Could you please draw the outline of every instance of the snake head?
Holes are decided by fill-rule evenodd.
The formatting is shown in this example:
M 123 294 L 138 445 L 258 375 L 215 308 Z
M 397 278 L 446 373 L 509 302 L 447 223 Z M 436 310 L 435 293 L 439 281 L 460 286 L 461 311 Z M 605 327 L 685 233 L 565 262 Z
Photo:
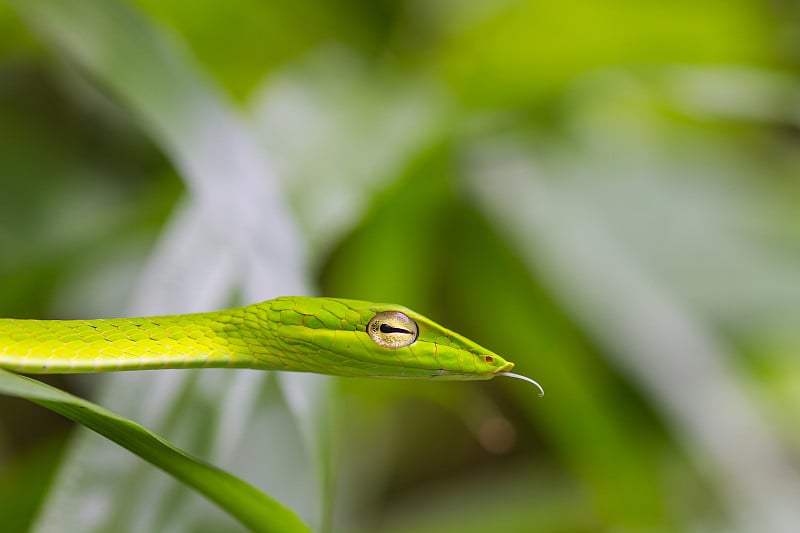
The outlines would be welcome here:
M 293 361 L 294 366 L 304 366 L 309 371 L 332 373 L 342 375 L 407 378 L 428 378 L 462 380 L 491 378 L 498 373 L 510 370 L 515 365 L 466 338 L 403 306 L 334 298 L 287 297 L 269 301 L 272 320 L 278 323 L 277 337 L 287 344 L 284 354 L 300 352 L 309 354 Z M 324 370 L 335 365 L 335 372 Z
M 391 360 L 401 361 L 404 367 L 418 371 L 422 371 L 431 378 L 460 380 L 471 379 L 491 379 L 496 373 L 508 371 L 513 368 L 514 364 L 463 336 L 451 331 L 422 315 L 402 306 L 390 304 L 369 304 L 369 310 L 371 314 L 365 328 L 368 337 L 382 357 Z
M 251 322 L 254 332 L 262 324 L 269 333 L 263 337 L 264 346 L 251 347 L 254 357 L 268 360 L 264 367 L 349 376 L 432 379 L 443 380 L 484 380 L 499 376 L 517 377 L 531 382 L 541 389 L 533 380 L 509 372 L 514 364 L 472 341 L 403 306 L 346 299 L 293 296 L 279 298 L 244 308 L 255 312 Z

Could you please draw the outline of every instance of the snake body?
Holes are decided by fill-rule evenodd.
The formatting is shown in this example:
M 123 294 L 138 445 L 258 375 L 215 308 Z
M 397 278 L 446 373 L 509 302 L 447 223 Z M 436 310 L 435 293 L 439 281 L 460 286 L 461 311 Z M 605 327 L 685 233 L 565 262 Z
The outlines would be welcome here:
M 25 373 L 74 373 L 148 369 L 224 367 L 310 372 L 347 376 L 459 379 L 489 379 L 497 375 L 508 375 L 514 364 L 458 334 L 405 307 L 356 300 L 292 296 L 215 312 L 151 317 L 86 320 L 54 320 L 0 319 L 0 368 Z

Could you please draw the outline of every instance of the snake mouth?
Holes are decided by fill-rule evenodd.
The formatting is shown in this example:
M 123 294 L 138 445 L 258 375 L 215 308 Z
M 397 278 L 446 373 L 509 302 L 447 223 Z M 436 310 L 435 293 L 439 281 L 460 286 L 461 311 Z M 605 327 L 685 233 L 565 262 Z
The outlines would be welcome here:
M 438 370 L 436 374 L 430 377 L 433 379 L 442 380 L 487 380 L 492 378 L 501 373 L 507 372 L 514 368 L 515 364 L 512 362 L 507 362 L 502 365 L 490 371 L 481 373 L 461 372 L 456 372 L 442 369 Z
M 428 376 L 429 379 L 446 381 L 449 380 L 459 381 L 480 380 L 488 380 L 494 377 L 495 375 L 494 371 L 483 373 L 459 372 L 442 369 L 439 369 L 436 373 Z
M 472 372 L 461 372 L 439 369 L 435 374 L 430 376 L 431 379 L 442 380 L 487 380 L 491 379 L 500 373 L 507 372 L 514 368 L 515 364 L 512 362 L 507 362 L 499 367 L 487 372 L 476 373 Z
M 499 367 L 492 372 L 494 373 L 501 372 L 505 372 L 509 371 L 513 369 L 515 365 L 513 362 L 506 362 L 505 364 L 500 367 Z

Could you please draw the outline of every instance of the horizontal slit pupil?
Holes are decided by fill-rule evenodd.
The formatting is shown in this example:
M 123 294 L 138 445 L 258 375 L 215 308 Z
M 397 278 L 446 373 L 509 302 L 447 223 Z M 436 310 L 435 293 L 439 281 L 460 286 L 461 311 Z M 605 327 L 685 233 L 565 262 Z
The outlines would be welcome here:
M 385 323 L 380 325 L 380 332 L 385 334 L 396 333 L 411 334 L 411 332 L 405 329 L 401 328 L 396 328 Z

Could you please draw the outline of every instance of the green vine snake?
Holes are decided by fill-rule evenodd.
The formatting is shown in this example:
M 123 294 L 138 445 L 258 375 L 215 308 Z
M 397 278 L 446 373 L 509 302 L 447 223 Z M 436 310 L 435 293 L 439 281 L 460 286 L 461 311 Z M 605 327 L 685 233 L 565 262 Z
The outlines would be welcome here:
M 508 376 L 532 382 L 543 393 L 541 386 L 530 378 L 509 372 L 515 364 L 403 306 L 345 299 L 291 296 L 278 298 L 243 307 L 205 313 L 136 318 L 73 320 L 0 319 L 0 368 L 23 373 L 77 373 L 149 369 L 221 367 L 308 372 L 345 376 L 448 379 L 453 380 L 491 379 L 496 376 Z

